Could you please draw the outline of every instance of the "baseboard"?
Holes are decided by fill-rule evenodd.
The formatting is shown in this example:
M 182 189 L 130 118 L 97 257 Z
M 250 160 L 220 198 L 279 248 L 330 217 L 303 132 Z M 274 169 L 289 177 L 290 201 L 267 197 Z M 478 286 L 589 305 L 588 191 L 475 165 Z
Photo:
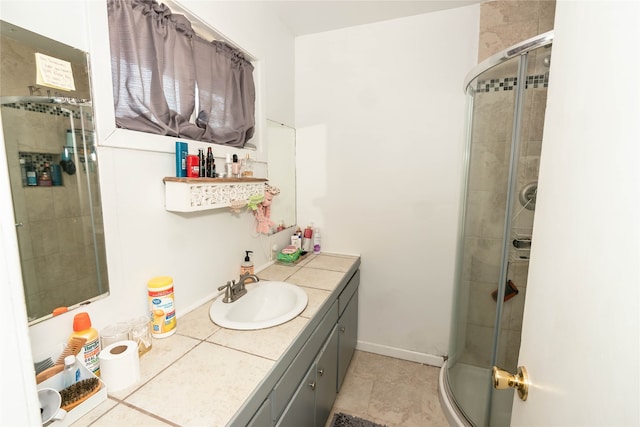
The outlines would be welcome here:
M 357 350 L 364 351 L 414 362 L 430 365 L 430 366 L 441 367 L 444 362 L 443 356 L 434 355 L 396 348 L 368 342 L 358 341 L 356 347 Z

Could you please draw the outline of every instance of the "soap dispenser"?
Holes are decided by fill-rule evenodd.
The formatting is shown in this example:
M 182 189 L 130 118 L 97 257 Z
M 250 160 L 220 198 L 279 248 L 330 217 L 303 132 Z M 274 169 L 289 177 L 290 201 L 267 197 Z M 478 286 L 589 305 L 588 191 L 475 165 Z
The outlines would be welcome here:
M 250 251 L 245 251 L 246 255 L 241 265 L 240 274 L 241 276 L 245 274 L 254 274 L 254 267 L 253 263 L 250 259 L 250 258 L 249 254 L 254 252 Z M 250 279 L 246 282 L 250 283 L 249 280 L 253 281 L 254 280 Z

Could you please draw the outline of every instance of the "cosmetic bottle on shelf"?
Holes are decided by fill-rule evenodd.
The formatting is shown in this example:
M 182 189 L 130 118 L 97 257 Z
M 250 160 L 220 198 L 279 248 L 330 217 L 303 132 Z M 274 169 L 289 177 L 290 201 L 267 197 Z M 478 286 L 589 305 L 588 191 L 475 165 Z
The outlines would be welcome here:
M 208 147 L 206 158 L 206 177 L 214 178 L 215 176 L 215 162 L 211 147 Z
M 38 180 L 37 173 L 33 164 L 33 163 L 29 162 L 26 167 L 27 185 L 30 186 L 37 186 L 38 184 Z
M 228 153 L 226 156 L 226 160 L 225 165 L 226 166 L 225 173 L 225 178 L 231 178 L 232 176 L 232 165 L 231 154 Z
M 242 160 L 241 165 L 241 176 L 244 177 L 253 177 L 253 170 L 254 164 L 253 166 L 253 161 L 250 156 L 251 155 L 247 153 L 245 159 Z
M 206 175 L 206 162 L 204 153 L 202 149 L 198 149 L 199 169 L 199 177 L 205 177 Z
M 50 166 L 49 162 L 45 162 L 38 178 L 38 185 L 41 186 L 52 186 L 52 182 L 50 170 Z
M 232 173 L 234 178 L 239 178 L 240 176 L 240 163 L 238 163 L 238 158 L 236 154 L 233 154 L 232 160 L 233 158 L 232 167 Z

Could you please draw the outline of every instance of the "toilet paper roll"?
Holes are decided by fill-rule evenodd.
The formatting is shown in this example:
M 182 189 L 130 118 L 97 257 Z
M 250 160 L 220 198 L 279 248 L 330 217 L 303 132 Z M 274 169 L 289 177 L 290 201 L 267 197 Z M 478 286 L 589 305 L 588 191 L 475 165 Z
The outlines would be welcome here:
M 133 341 L 128 340 L 113 343 L 109 345 L 101 351 L 99 355 L 100 367 L 100 375 L 107 387 L 107 392 L 115 392 L 131 386 L 139 382 L 140 378 L 140 371 L 138 349 L 137 343 Z

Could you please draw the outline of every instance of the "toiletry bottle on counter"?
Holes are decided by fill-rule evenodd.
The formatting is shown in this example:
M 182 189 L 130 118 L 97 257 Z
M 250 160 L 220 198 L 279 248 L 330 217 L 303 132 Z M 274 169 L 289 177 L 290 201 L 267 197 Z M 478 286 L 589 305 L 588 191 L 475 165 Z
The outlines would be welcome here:
M 91 320 L 88 313 L 82 312 L 74 316 L 72 337 L 78 337 L 85 338 L 86 342 L 80 352 L 79 356 L 84 365 L 96 376 L 100 376 L 100 369 L 98 356 L 101 350 L 99 333 L 92 325 Z
M 162 338 L 167 337 L 175 333 L 176 329 L 176 323 L 174 299 L 174 295 L 173 278 L 166 276 L 152 278 L 148 283 L 148 294 L 152 336 L 156 338 Z
M 76 362 L 76 356 L 72 355 L 69 355 L 64 358 L 64 368 L 63 381 L 64 383 L 63 388 L 69 387 L 80 380 L 81 375 L 80 370 Z
M 246 255 L 244 259 L 244 262 L 242 262 L 240 271 L 240 275 L 247 274 L 254 274 L 254 267 L 253 263 L 250 259 L 250 258 L 249 254 L 254 252 L 250 251 L 245 251 Z M 250 283 L 254 282 L 253 279 L 248 279 L 245 283 Z
M 320 239 L 320 232 L 318 228 L 317 227 L 314 231 L 313 236 L 313 250 L 314 254 L 319 254 L 321 250 Z
M 294 246 L 297 250 L 301 250 L 301 242 L 300 238 L 297 234 L 293 234 L 291 237 L 291 246 Z
M 307 252 L 311 251 L 312 247 L 313 231 L 312 225 L 309 225 L 304 231 L 303 235 L 302 244 L 302 251 Z

